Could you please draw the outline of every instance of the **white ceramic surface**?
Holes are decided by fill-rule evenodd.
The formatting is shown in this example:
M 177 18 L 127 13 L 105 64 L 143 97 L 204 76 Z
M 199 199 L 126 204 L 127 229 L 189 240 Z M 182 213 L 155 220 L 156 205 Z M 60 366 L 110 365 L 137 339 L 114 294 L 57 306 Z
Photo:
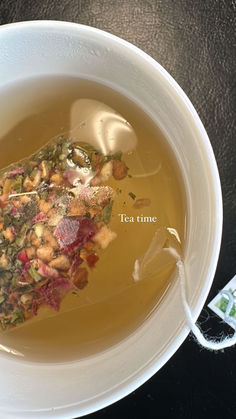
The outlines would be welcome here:
M 208 294 L 214 275 L 220 247 L 222 227 L 222 201 L 220 183 L 216 163 L 208 137 L 196 112 L 185 94 L 168 73 L 155 61 L 136 47 L 112 35 L 96 29 L 71 23 L 48 21 L 36 21 L 0 26 L 0 90 L 8 84 L 20 79 L 47 74 L 69 74 L 94 79 L 117 89 L 131 98 L 145 110 L 157 123 L 162 129 L 175 153 L 183 172 L 188 204 L 188 222 L 185 261 L 188 274 L 188 291 L 189 301 L 196 320 Z M 114 402 L 128 394 L 143 383 L 163 366 L 183 342 L 189 331 L 187 327 L 180 297 L 179 285 L 176 280 L 156 311 L 138 330 L 125 340 L 105 352 L 77 362 L 53 365 L 27 363 L 22 361 L 7 359 L 0 354 L 0 417 L 9 418 L 70 418 L 87 414 Z

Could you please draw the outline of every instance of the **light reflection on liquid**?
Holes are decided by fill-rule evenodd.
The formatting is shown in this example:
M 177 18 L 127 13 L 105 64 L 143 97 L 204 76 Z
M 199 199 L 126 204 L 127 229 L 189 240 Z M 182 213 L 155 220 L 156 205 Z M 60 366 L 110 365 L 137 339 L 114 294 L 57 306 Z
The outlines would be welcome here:
M 5 346 L 1 344 L 0 345 L 0 351 L 13 355 L 17 356 L 24 357 L 24 356 L 25 355 L 20 352 L 14 349 L 9 347 L 10 346 Z
M 125 152 L 133 150 L 136 146 L 137 142 L 137 138 L 133 128 L 126 119 L 110 107 L 101 102 L 90 99 L 80 99 L 75 101 L 72 105 L 70 113 L 70 119 L 71 133 L 72 137 L 88 143 L 92 145 L 99 150 L 105 155 L 109 154 L 113 154 L 120 151 Z
M 146 155 L 148 167 L 144 169 L 143 162 L 139 162 L 139 168 L 137 165 L 137 157 L 135 150 L 139 139 L 138 139 L 134 130 L 130 123 L 120 114 L 110 107 L 100 101 L 89 99 L 78 99 L 71 104 L 70 115 L 70 135 L 74 141 L 82 141 L 90 144 L 100 151 L 105 155 L 112 154 L 119 152 L 126 153 L 126 162 L 128 167 L 133 167 L 135 162 L 136 170 L 131 174 L 135 178 L 139 178 L 153 176 L 157 174 L 161 169 L 161 163 L 157 161 L 151 156 Z M 73 168 L 75 177 L 74 180 L 74 187 L 80 181 L 85 184 L 88 184 L 94 175 L 90 168 L 84 169 Z

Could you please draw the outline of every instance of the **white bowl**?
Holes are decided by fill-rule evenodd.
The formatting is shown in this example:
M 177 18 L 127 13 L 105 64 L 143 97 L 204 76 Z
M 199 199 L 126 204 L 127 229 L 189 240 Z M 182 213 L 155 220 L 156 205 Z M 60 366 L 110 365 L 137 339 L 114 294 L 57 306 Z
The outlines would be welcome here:
M 80 76 L 99 81 L 120 91 L 132 99 L 144 109 L 161 128 L 174 152 L 182 170 L 186 190 L 188 215 L 185 263 L 188 276 L 188 298 L 195 320 L 198 317 L 208 294 L 214 275 L 219 253 L 222 229 L 222 198 L 218 172 L 212 149 L 206 132 L 194 108 L 182 90 L 169 74 L 153 59 L 131 44 L 110 34 L 93 28 L 67 22 L 49 21 L 35 21 L 0 26 L 0 88 L 19 79 L 48 74 L 64 74 Z M 0 356 L 0 404 L 1 418 L 70 418 L 84 415 L 102 408 L 124 397 L 146 381 L 164 365 L 181 345 L 189 332 L 181 301 L 179 284 L 176 280 L 154 313 L 130 336 L 115 346 L 104 352 L 76 362 L 59 364 L 45 364 L 29 363 Z

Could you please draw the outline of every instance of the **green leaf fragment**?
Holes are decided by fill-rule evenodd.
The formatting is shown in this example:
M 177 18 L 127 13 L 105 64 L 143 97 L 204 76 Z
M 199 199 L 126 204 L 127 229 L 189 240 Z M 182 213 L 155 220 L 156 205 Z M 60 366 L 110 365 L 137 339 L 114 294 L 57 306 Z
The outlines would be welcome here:
M 10 321 L 11 320 L 2 318 L 0 319 L 2 328 L 4 331 L 7 327 L 7 324 L 11 323 L 10 322 Z
M 12 223 L 12 218 L 7 214 L 6 213 L 3 217 L 4 227 L 5 228 L 11 225 Z
M 15 252 L 15 247 L 14 246 L 10 246 L 10 244 L 7 248 L 6 253 L 8 256 L 12 256 Z
M 13 312 L 10 322 L 11 322 L 11 324 L 21 323 L 24 322 L 25 318 L 23 312 L 18 309 L 15 309 Z
M 21 193 L 22 191 L 23 176 L 19 175 L 18 175 L 15 180 L 13 184 L 12 189 L 18 193 Z
M 2 268 L 0 268 L 0 286 L 6 286 L 11 279 L 12 277 L 12 273 L 10 271 L 6 270 L 5 270 Z
M 120 161 L 122 157 L 122 152 L 120 151 L 118 152 L 114 153 L 116 154 L 111 155 L 111 159 L 115 160 L 119 160 Z
M 61 205 L 58 210 L 58 214 L 63 215 L 61 216 L 65 216 L 67 213 L 67 206 L 65 205 Z
M 105 223 L 108 224 L 110 221 L 112 210 L 113 205 L 114 201 L 112 200 L 111 199 L 110 203 L 105 206 L 102 211 L 102 216 Z
M 101 166 L 102 166 L 107 162 L 111 161 L 112 160 L 117 160 L 121 161 L 122 156 L 122 152 L 118 152 L 114 154 L 104 155 L 102 156 L 101 161 Z
M 94 222 L 99 222 L 103 221 L 103 218 L 101 217 L 96 216 L 93 218 Z
M 63 197 L 63 196 L 65 192 L 64 188 L 62 189 L 60 189 L 56 190 L 56 195 L 59 197 Z
M 43 191 L 40 195 L 41 199 L 46 200 L 48 196 L 48 191 Z
M 28 271 L 28 272 L 35 281 L 38 282 L 43 278 L 41 277 L 33 266 L 31 266 L 29 270 Z

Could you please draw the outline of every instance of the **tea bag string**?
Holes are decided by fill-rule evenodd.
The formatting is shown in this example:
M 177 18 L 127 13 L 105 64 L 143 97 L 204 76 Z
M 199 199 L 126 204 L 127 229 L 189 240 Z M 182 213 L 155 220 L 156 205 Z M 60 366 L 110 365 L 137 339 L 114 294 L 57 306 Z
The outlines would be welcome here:
M 236 332 L 230 337 L 226 337 L 219 341 L 217 341 L 214 339 L 209 339 L 205 337 L 199 326 L 194 322 L 191 311 L 189 305 L 187 301 L 186 292 L 186 275 L 184 267 L 184 264 L 181 259 L 178 258 L 177 264 L 179 280 L 180 280 L 181 297 L 187 319 L 188 325 L 193 334 L 200 345 L 209 350 L 216 351 L 224 349 L 232 346 L 236 344 Z M 229 303 L 225 316 L 227 317 L 227 321 L 230 321 L 229 313 L 232 307 Z

